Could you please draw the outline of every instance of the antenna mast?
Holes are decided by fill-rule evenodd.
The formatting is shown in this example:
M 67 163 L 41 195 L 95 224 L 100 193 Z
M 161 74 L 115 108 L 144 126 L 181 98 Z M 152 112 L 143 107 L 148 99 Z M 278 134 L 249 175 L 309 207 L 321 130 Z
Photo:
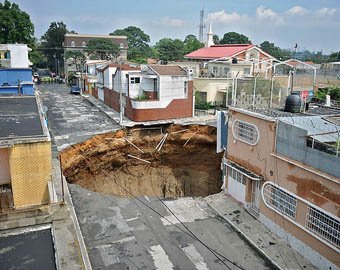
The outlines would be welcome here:
M 200 11 L 200 18 L 199 33 L 199 41 L 203 43 L 204 42 L 203 37 L 203 32 L 205 27 L 204 22 L 204 11 L 203 7 Z

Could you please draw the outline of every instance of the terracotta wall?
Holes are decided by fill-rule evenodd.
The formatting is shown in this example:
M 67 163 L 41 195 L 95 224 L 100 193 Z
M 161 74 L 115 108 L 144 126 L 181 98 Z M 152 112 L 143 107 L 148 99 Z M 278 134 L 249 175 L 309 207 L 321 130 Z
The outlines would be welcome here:
M 130 99 L 127 100 L 125 111 L 125 115 L 130 119 L 134 121 L 139 122 L 151 120 L 159 120 L 177 118 L 190 117 L 192 116 L 193 98 L 193 82 L 189 80 L 188 85 L 188 97 L 185 99 L 176 99 L 171 102 L 166 108 L 154 109 L 136 109 L 132 108 Z
M 104 103 L 112 108 L 118 112 L 120 112 L 120 102 L 119 100 L 120 94 L 117 92 L 109 89 L 105 87 L 104 88 Z

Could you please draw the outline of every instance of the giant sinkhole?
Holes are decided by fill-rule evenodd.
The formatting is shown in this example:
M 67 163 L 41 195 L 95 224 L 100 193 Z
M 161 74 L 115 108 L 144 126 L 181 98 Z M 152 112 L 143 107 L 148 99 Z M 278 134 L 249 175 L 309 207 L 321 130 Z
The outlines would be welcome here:
M 109 194 L 121 197 L 129 197 L 146 195 L 164 197 L 205 196 L 219 192 L 222 184 L 220 167 L 222 154 L 216 154 L 216 128 L 208 126 L 192 125 L 187 126 L 175 125 L 166 125 L 168 126 L 124 129 L 118 131 L 95 136 L 81 143 L 72 146 L 61 152 L 63 173 L 69 183 L 77 184 L 89 190 L 104 194 Z

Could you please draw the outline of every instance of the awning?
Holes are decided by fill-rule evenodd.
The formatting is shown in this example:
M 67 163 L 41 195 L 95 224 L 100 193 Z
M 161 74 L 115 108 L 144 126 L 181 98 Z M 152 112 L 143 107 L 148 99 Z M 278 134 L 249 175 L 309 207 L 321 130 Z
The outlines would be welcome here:
M 256 174 L 252 172 L 251 172 L 243 167 L 234 162 L 230 161 L 231 160 L 226 159 L 226 163 L 225 161 L 226 166 L 232 168 L 232 169 L 237 171 L 246 177 L 250 179 L 255 181 L 259 181 L 263 180 L 263 177 Z

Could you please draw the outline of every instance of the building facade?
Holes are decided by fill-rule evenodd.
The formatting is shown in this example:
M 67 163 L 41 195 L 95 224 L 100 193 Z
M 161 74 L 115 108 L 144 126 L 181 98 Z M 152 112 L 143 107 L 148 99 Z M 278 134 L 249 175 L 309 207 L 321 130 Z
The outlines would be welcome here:
M 272 110 L 247 110 L 235 108 L 230 108 L 229 112 L 223 115 L 224 123 L 224 132 L 220 133 L 220 138 L 227 137 L 221 144 L 227 150 L 222 164 L 224 173 L 224 182 L 223 187 L 230 195 L 243 204 L 245 208 L 273 231 L 283 238 L 288 240 L 290 245 L 314 264 L 321 269 L 337 269 L 340 265 L 339 253 L 340 249 L 340 176 L 338 136 L 339 122 L 339 116 L 316 115 L 312 116 L 289 114 Z
M 51 141 L 45 119 L 42 116 L 43 112 L 42 107 L 36 97 L 26 96 L 12 97 L 0 97 L 0 182 L 1 212 L 9 210 L 42 205 L 50 203 L 50 197 L 48 185 L 51 180 Z
M 146 121 L 190 117 L 193 115 L 193 84 L 188 75 L 187 71 L 178 66 L 171 66 L 151 65 L 140 67 L 125 65 L 110 64 L 97 69 L 98 73 L 98 93 L 95 93 L 99 99 L 117 111 L 123 111 L 123 114 L 130 119 L 137 122 Z
M 28 54 L 31 50 L 26 44 L 25 44 L 0 44 L 0 68 L 28 68 L 33 64 L 29 61 Z

